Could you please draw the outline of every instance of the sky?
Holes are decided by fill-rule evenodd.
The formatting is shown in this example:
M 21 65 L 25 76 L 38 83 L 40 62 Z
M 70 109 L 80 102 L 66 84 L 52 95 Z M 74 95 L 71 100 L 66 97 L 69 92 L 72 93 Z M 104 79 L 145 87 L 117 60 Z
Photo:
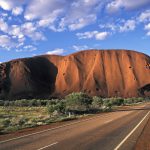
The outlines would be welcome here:
M 25 57 L 30 57 L 38 55 L 49 54 L 65 55 L 87 49 L 124 49 L 135 50 L 150 55 L 150 0 L 81 0 L 0 0 L 0 62 L 4 62 L 13 59 Z

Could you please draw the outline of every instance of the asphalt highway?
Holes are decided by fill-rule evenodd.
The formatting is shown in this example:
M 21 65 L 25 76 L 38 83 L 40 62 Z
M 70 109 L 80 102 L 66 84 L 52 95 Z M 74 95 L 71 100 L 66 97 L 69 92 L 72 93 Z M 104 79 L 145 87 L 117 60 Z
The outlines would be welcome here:
M 130 150 L 134 149 L 141 134 L 144 128 L 147 124 L 150 117 L 150 105 L 146 105 L 138 108 L 135 107 L 131 109 L 119 110 L 114 112 L 101 114 L 87 119 L 70 123 L 53 128 L 45 130 L 15 138 L 7 139 L 9 140 L 0 141 L 0 150 Z

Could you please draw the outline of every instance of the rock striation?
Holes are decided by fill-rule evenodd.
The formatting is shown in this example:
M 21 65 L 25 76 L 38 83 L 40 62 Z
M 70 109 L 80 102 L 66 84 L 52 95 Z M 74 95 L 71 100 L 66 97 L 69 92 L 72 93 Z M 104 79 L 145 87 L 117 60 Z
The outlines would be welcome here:
M 49 55 L 35 56 L 37 57 L 18 59 L 14 60 L 4 63 L 0 64 L 0 98 L 8 99 L 33 98 L 63 97 L 68 94 L 72 92 L 78 92 L 82 91 L 90 95 L 95 95 L 105 97 L 133 97 L 146 96 L 150 95 L 150 57 L 142 53 L 126 50 L 86 50 L 65 56 Z

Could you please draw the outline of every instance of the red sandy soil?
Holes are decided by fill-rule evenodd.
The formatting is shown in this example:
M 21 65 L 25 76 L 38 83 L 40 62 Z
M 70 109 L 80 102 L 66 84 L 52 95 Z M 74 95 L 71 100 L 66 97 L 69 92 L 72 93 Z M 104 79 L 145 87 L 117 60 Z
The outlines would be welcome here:
M 150 77 L 150 57 L 142 53 L 137 52 L 133 51 L 123 50 L 87 50 L 65 56 L 49 55 L 39 56 L 31 58 L 19 59 L 4 63 L 0 65 L 0 97 L 5 98 L 33 98 L 62 97 L 72 92 L 77 92 L 81 91 L 86 93 L 90 95 L 95 95 L 107 97 L 119 96 L 124 97 L 136 97 L 141 96 L 140 94 L 144 94 L 150 95 Z

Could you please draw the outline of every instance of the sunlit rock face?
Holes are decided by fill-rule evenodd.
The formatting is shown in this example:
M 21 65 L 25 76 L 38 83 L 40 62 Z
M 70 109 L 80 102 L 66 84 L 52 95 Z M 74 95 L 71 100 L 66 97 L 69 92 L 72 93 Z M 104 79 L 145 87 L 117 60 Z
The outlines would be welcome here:
M 63 97 L 68 94 L 74 92 L 78 92 L 82 91 L 90 95 L 96 95 L 104 97 L 133 97 L 146 96 L 150 95 L 150 57 L 142 53 L 137 52 L 133 51 L 123 50 L 88 50 L 84 51 L 80 51 L 80 52 L 65 56 L 49 55 L 37 56 L 32 58 L 28 58 L 13 60 L 12 61 L 0 64 L 0 99 L 10 99 L 33 98 L 42 98 L 59 97 Z

